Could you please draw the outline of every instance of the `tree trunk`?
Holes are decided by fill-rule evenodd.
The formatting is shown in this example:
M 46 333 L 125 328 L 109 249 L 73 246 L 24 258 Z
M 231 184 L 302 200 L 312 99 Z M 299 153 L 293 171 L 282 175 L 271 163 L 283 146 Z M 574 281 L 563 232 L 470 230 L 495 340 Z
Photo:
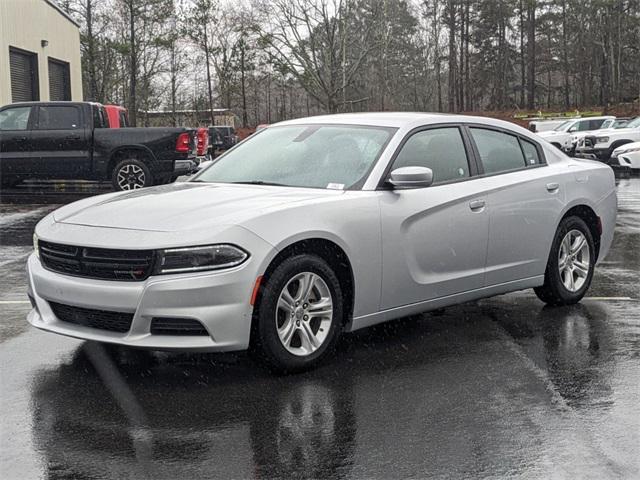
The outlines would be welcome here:
M 456 18 L 455 4 L 454 0 L 449 0 L 448 11 L 449 46 L 449 56 L 448 88 L 448 112 L 456 112 L 456 63 L 455 40 L 455 16 Z
M 206 68 L 207 85 L 208 93 L 208 102 L 210 118 L 210 125 L 214 125 L 214 116 L 213 97 L 211 76 L 210 65 L 210 55 L 208 39 L 207 26 L 205 22 L 203 33 L 204 31 L 204 48 Z
M 241 87 L 242 113 L 242 123 L 244 128 L 247 128 L 248 124 L 247 104 L 246 100 L 245 69 L 245 46 L 244 39 L 241 48 L 240 53 Z
M 528 34 L 527 38 L 528 60 L 528 109 L 535 109 L 535 94 L 536 72 L 536 50 L 535 46 L 536 40 L 536 0 L 528 0 Z
M 520 100 L 520 107 L 524 109 L 525 103 L 526 79 L 526 52 L 524 44 L 525 33 L 524 10 L 524 0 L 519 0 L 519 16 L 520 38 L 520 69 L 521 77 Z
M 137 59 L 135 25 L 135 11 L 134 0 L 129 0 L 129 18 L 130 36 L 129 40 L 130 44 L 130 70 L 129 115 L 130 122 L 132 127 L 137 127 L 137 121 Z
M 570 106 L 569 87 L 569 66 L 568 53 L 567 30 L 567 14 L 566 12 L 567 4 L 566 0 L 562 0 L 562 32 L 563 54 L 563 67 L 564 89 L 564 105 L 566 110 L 568 110 Z

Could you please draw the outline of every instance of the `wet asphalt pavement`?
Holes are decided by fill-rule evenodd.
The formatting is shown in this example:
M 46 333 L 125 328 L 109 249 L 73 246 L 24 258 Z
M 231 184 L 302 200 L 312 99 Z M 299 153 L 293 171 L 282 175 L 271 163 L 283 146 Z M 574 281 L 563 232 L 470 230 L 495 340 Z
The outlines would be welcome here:
M 31 193 L 26 189 L 3 193 L 0 208 L 0 290 L 1 440 L 0 477 L 4 479 L 205 478 L 427 478 L 640 479 L 640 178 L 619 179 L 619 216 L 613 248 L 596 272 L 588 297 L 573 308 L 547 308 L 529 291 L 513 293 L 363 330 L 346 336 L 332 360 L 314 372 L 277 378 L 254 364 L 245 354 L 207 355 L 161 354 L 112 348 L 42 332 L 28 326 L 24 263 L 31 250 L 31 233 L 36 222 L 48 212 L 93 190 L 61 191 L 52 186 Z

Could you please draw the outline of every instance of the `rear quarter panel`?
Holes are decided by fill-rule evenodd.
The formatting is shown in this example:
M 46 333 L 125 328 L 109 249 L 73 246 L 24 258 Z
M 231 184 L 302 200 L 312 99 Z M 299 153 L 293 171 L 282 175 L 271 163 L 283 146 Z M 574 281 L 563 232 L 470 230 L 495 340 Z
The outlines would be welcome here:
M 570 159 L 567 163 L 568 172 L 565 177 L 566 203 L 562 216 L 573 207 L 580 205 L 586 205 L 593 209 L 602 222 L 602 233 L 600 241 L 600 249 L 598 257 L 598 263 L 607 255 L 612 242 L 615 228 L 617 213 L 617 201 L 614 171 L 608 166 L 596 161 L 577 159 Z

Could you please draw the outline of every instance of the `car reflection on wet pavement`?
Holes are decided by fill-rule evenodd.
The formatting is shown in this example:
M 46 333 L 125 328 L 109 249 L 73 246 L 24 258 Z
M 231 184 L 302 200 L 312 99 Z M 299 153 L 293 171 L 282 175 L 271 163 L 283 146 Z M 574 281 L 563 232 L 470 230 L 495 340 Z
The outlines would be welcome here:
M 49 334 L 26 327 L 25 278 L 23 268 L 35 222 L 54 205 L 0 205 L 2 236 L 0 263 L 5 286 L 1 291 L 0 360 L 2 367 L 2 455 L 0 470 L 3 478 L 484 478 L 640 478 L 640 213 L 640 178 L 619 180 L 619 220 L 612 252 L 597 270 L 588 298 L 574 307 L 547 308 L 528 290 L 381 325 L 346 336 L 332 360 L 315 371 L 293 376 L 275 377 L 258 366 L 245 354 L 205 355 L 158 353 L 115 348 Z

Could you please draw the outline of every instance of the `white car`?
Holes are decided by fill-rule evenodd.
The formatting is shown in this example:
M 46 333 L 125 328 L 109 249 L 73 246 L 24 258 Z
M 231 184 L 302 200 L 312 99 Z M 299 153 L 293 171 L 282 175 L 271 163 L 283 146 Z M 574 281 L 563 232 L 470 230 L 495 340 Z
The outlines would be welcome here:
M 567 153 L 572 153 L 575 146 L 573 142 L 574 138 L 578 132 L 584 132 L 596 130 L 612 124 L 615 120 L 615 116 L 601 116 L 597 117 L 582 118 L 569 120 L 557 126 L 555 129 L 538 133 L 541 138 L 543 138 L 556 147 Z
M 640 142 L 636 142 L 632 143 L 626 144 L 617 148 L 612 152 L 611 159 L 615 161 L 620 165 L 634 169 L 640 169 Z
M 531 131 L 535 133 L 538 133 L 552 130 L 564 123 L 569 119 L 564 118 L 562 119 L 536 120 L 530 121 L 528 126 Z
M 28 293 L 33 305 L 27 321 L 43 330 L 89 340 L 162 350 L 225 351 L 251 348 L 276 369 L 291 371 L 310 367 L 326 355 L 342 333 L 397 318 L 510 291 L 532 288 L 549 305 L 578 303 L 589 287 L 596 263 L 606 256 L 613 238 L 617 204 L 613 170 L 599 162 L 571 159 L 524 128 L 502 121 L 480 117 L 406 113 L 324 115 L 287 121 L 255 133 L 186 182 L 92 197 L 63 207 L 49 214 L 35 226 L 34 251 L 28 261 Z

